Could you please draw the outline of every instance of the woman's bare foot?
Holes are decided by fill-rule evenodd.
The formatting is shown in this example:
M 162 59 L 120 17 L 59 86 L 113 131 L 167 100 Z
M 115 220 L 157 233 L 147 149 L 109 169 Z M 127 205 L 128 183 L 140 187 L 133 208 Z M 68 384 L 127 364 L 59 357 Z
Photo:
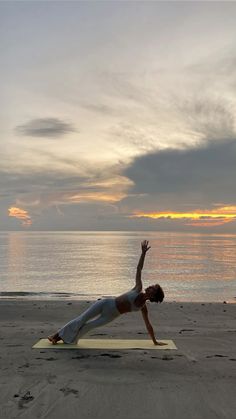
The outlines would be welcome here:
M 53 334 L 55 335 L 50 335 L 48 336 L 48 340 L 53 344 L 57 344 L 57 342 L 61 340 L 61 339 L 58 334 L 58 333 Z

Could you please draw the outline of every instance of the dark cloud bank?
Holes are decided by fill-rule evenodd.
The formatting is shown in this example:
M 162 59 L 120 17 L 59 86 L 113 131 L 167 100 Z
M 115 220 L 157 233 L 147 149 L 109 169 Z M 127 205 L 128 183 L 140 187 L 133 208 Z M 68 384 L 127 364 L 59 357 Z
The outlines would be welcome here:
M 204 206 L 220 202 L 230 203 L 234 204 L 236 201 L 236 140 L 229 140 L 222 142 L 208 142 L 197 148 L 182 150 L 170 149 L 149 154 L 137 158 L 133 161 L 132 165 L 125 170 L 123 174 L 134 181 L 135 185 L 130 192 L 135 193 L 145 193 L 151 196 L 155 195 L 163 198 L 169 195 L 176 197 L 175 202 L 179 204 L 180 198 L 184 200 L 183 203 L 188 201 L 189 196 L 193 197 L 196 196 L 196 202 Z

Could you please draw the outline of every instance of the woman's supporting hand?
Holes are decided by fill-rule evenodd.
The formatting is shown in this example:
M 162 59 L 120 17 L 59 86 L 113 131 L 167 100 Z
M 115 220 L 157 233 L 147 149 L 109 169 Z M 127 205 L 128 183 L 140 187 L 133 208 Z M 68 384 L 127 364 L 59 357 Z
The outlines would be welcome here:
M 161 342 L 159 342 L 155 340 L 153 343 L 155 344 L 153 345 L 157 345 L 162 346 L 167 345 L 167 343 Z
M 145 240 L 141 242 L 142 253 L 146 253 L 151 247 L 150 245 L 148 248 L 148 243 L 150 243 L 146 240 Z

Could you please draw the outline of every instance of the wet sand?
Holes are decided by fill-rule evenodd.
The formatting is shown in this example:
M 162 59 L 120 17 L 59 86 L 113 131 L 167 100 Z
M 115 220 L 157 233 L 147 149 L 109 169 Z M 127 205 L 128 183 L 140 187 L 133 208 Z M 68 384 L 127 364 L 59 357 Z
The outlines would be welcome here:
M 236 382 L 236 305 L 219 303 L 170 303 L 164 302 L 160 305 L 148 303 L 149 314 L 157 339 L 173 339 L 177 347 L 178 351 L 126 350 L 57 350 L 56 347 L 48 350 L 32 349 L 33 344 L 55 331 L 65 323 L 80 314 L 92 302 L 80 301 L 18 301 L 0 300 L 1 347 L 0 360 L 1 366 L 0 387 L 0 419 L 29 418 L 41 418 L 100 419 L 120 418 L 135 419 L 176 419 L 231 419 L 235 418 L 236 404 L 235 392 Z M 148 335 L 140 311 L 121 315 L 112 323 L 89 332 L 88 338 L 147 339 Z

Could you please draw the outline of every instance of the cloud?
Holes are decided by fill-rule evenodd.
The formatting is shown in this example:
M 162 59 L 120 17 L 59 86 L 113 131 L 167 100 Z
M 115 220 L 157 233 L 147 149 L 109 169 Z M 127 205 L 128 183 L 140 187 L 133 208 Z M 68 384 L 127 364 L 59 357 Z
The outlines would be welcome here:
M 222 141 L 222 138 L 235 139 L 235 111 L 231 102 L 219 95 L 212 97 L 205 92 L 193 96 L 189 96 L 178 101 L 176 97 L 176 108 L 181 114 L 185 116 L 185 119 L 189 126 L 194 132 L 199 134 L 201 138 Z
M 150 201 L 149 209 L 154 211 L 159 210 L 182 210 L 186 211 L 186 205 L 204 208 L 211 206 L 215 203 L 219 202 L 234 205 L 236 193 L 236 140 L 228 140 L 219 142 L 207 142 L 197 147 L 184 150 L 174 149 L 163 150 L 154 152 L 135 158 L 130 166 L 124 170 L 123 175 L 129 178 L 134 184 L 130 192 L 137 194 L 146 194 L 146 201 Z
M 58 206 L 80 205 L 84 203 L 111 205 L 123 199 L 127 194 L 132 182 L 121 174 L 123 163 L 104 167 L 104 165 L 93 167 L 88 164 L 86 167 L 86 162 L 82 161 L 80 167 L 80 173 L 72 176 L 70 171 L 66 172 L 55 170 L 36 171 L 22 172 L 0 173 L 0 187 L 2 183 L 2 193 L 7 195 L 9 201 L 11 198 L 11 205 L 15 207 L 25 208 L 31 212 L 35 217 L 42 213 L 45 209 L 56 206 L 60 209 Z M 66 162 L 73 163 L 66 158 Z
M 21 208 L 14 207 L 11 207 L 8 209 L 8 213 L 9 217 L 14 217 L 20 220 L 23 227 L 30 227 L 32 224 L 32 220 L 28 212 L 28 211 L 25 210 Z
M 22 135 L 29 136 L 38 137 L 42 137 L 49 138 L 47 137 L 55 138 L 59 136 L 62 136 L 70 132 L 74 132 L 75 131 L 72 125 L 68 123 L 62 121 L 56 118 L 42 118 L 40 119 L 34 119 L 30 121 L 25 124 L 17 126 L 16 128 L 16 132 Z
M 111 106 L 113 105 L 107 105 L 98 101 L 95 102 L 97 103 L 81 102 L 80 106 L 90 111 L 106 116 L 113 115 L 117 115 L 118 113 L 116 109 Z

